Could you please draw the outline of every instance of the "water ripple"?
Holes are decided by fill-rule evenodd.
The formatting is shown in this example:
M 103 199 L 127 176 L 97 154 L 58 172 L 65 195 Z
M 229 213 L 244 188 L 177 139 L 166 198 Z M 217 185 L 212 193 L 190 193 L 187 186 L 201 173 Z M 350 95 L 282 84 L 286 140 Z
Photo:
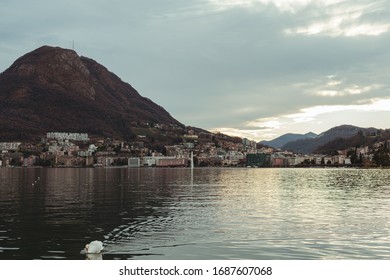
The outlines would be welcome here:
M 1 259 L 84 259 L 86 255 L 80 255 L 80 250 L 92 240 L 103 240 L 105 248 L 102 258 L 107 259 L 390 259 L 390 170 L 335 169 L 214 169 L 195 169 L 192 176 L 189 169 L 30 169 L 0 170 L 0 221 Z M 41 180 L 37 188 L 31 188 L 31 180 L 39 176 Z

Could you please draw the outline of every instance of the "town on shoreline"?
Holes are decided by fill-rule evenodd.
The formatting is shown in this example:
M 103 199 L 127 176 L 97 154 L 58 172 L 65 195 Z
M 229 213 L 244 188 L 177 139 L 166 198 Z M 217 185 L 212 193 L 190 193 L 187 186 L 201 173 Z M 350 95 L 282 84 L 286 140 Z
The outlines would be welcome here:
M 194 167 L 363 167 L 367 168 L 378 167 L 385 167 L 390 165 L 389 158 L 390 140 L 378 143 L 371 147 L 352 147 L 348 149 L 336 151 L 331 154 L 325 155 L 310 154 L 304 155 L 260 145 L 254 141 L 244 138 L 241 143 L 212 139 L 208 141 L 201 141 L 196 133 L 189 131 L 189 133 L 182 136 L 182 142 L 175 145 L 165 146 L 159 151 L 153 150 L 143 138 L 141 134 L 136 141 L 128 142 L 108 138 L 102 139 L 90 139 L 87 133 L 50 132 L 37 143 L 9 142 L 0 142 L 0 167 L 111 167 L 116 166 L 139 167 L 190 167 L 192 158 Z

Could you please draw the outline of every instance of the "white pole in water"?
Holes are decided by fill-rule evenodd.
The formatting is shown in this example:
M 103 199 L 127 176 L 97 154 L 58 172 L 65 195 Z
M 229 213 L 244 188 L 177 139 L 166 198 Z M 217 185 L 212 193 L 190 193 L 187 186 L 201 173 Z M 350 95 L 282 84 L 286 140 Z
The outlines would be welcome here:
M 194 171 L 194 166 L 193 155 L 193 151 L 191 151 L 191 170 L 190 168 L 191 172 L 191 186 L 195 185 L 194 184 L 193 181 L 194 173 L 193 175 Z

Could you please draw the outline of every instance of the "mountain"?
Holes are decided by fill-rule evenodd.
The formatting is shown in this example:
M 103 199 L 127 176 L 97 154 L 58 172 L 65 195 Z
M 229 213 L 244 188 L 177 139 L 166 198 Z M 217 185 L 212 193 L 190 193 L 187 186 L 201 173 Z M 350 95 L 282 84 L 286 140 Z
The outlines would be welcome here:
M 184 127 L 181 123 L 172 117 L 166 110 L 149 99 L 141 96 L 132 86 L 124 82 L 120 78 L 92 59 L 80 56 L 72 50 L 55 47 L 43 46 L 17 59 L 7 70 L 0 74 L 0 141 L 24 140 L 32 140 L 48 132 L 86 132 L 92 136 L 107 137 L 118 137 L 124 139 L 130 139 L 147 123 L 161 124 L 170 127 Z
M 289 150 L 298 153 L 304 154 L 308 154 L 312 153 L 321 147 L 325 145 L 330 142 L 334 141 L 338 139 L 343 139 L 350 138 L 356 135 L 360 132 L 366 134 L 374 133 L 378 130 L 374 128 L 363 128 L 350 125 L 342 125 L 330 129 L 322 133 L 316 137 L 309 139 L 302 139 L 295 141 L 289 142 L 282 147 L 282 149 Z
M 361 129 L 358 133 L 351 137 L 345 138 L 337 138 L 317 148 L 313 153 L 324 154 L 330 154 L 334 153 L 339 150 L 349 149 L 352 147 L 359 148 L 357 147 L 369 146 L 371 147 L 380 142 L 384 142 L 390 140 L 390 130 L 386 130 L 373 128 L 367 129 Z
M 313 138 L 317 136 L 317 135 L 311 132 L 304 134 L 298 134 L 288 133 L 281 136 L 270 141 L 261 141 L 260 144 L 266 145 L 274 148 L 279 149 L 289 142 L 294 141 L 296 141 L 302 139 Z

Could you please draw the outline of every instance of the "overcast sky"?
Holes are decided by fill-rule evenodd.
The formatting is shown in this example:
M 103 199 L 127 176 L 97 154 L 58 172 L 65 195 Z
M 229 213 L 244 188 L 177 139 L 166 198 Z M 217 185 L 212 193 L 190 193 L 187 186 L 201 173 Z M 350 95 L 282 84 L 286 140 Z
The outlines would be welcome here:
M 92 58 L 102 64 L 138 90 L 140 94 L 151 99 L 169 111 L 173 117 L 185 124 L 257 140 L 269 140 L 288 132 L 299 133 L 313 132 L 320 133 L 336 125 L 349 124 L 365 127 L 390 128 L 390 1 L 360 0 L 128 0 L 69 0 L 65 1 L 45 0 L 26 1 L 20 0 L 1 0 L 0 15 L 0 71 L 4 71 L 20 56 L 43 45 L 48 45 L 72 48 L 73 39 L 78 54 Z

